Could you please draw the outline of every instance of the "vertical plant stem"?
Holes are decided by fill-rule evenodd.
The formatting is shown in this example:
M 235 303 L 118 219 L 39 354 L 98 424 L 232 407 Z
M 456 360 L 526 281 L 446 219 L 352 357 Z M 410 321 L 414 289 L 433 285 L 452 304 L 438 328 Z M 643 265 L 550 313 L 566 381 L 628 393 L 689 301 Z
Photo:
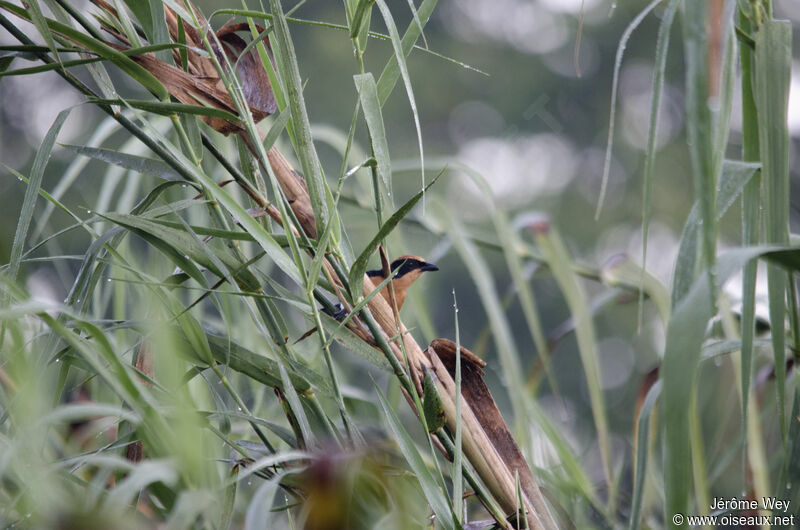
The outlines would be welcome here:
M 743 426 L 747 427 L 748 421 L 749 400 L 752 371 L 753 344 L 755 329 L 755 288 L 758 262 L 754 261 L 744 266 L 742 282 L 741 339 L 741 382 Z M 741 85 L 742 103 L 742 159 L 746 162 L 759 162 L 758 116 L 753 94 L 753 50 L 745 43 L 740 43 Z M 761 173 L 759 169 L 744 188 L 742 196 L 742 245 L 757 245 L 760 232 L 760 199 Z M 738 18 L 739 27 L 749 35 L 751 27 L 749 18 L 739 9 Z

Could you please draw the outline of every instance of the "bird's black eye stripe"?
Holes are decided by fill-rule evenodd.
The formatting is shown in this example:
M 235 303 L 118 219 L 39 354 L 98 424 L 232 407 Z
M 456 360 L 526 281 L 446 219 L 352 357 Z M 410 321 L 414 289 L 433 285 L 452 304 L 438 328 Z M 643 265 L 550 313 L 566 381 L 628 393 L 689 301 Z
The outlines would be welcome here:
M 415 270 L 419 269 L 425 265 L 425 262 L 416 259 L 408 258 L 394 260 L 390 265 L 390 270 L 394 272 L 394 277 L 399 278 Z M 369 277 L 383 277 L 383 269 L 378 269 L 376 270 L 370 270 L 366 272 Z
M 419 260 L 413 259 L 398 259 L 393 262 L 390 266 L 391 270 L 396 270 L 395 277 L 399 278 L 415 270 L 420 268 L 423 264 Z

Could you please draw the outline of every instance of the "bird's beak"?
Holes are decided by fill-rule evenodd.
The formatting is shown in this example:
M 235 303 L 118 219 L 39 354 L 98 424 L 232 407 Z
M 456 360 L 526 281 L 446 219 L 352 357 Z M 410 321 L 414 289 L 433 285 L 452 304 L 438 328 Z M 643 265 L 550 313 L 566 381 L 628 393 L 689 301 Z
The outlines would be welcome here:
M 419 271 L 438 271 L 439 267 L 434 264 L 426 262 L 420 267 Z

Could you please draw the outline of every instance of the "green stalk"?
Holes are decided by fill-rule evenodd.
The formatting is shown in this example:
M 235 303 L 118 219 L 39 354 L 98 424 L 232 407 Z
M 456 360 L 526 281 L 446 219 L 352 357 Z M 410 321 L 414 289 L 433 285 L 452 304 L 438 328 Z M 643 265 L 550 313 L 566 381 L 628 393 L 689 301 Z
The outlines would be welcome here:
M 228 379 L 218 368 L 216 361 L 213 361 L 209 366 L 217 376 L 243 413 L 252 416 L 252 414 L 237 392 L 230 383 Z M 249 421 L 251 426 L 267 449 L 272 453 L 276 453 L 274 446 L 270 443 L 261 429 L 255 422 Z
M 742 413 L 744 429 L 748 424 L 748 408 L 752 370 L 753 344 L 755 330 L 755 288 L 757 272 L 757 261 L 746 264 L 743 270 L 742 287 L 741 334 L 741 373 Z M 746 42 L 740 42 L 741 85 L 742 101 L 742 159 L 746 162 L 759 162 L 758 115 L 753 93 L 753 50 Z M 759 169 L 744 188 L 742 198 L 742 244 L 745 246 L 758 244 L 760 229 L 760 199 L 761 173 Z M 749 34 L 751 28 L 749 19 L 740 8 L 738 15 L 738 24 L 741 29 Z

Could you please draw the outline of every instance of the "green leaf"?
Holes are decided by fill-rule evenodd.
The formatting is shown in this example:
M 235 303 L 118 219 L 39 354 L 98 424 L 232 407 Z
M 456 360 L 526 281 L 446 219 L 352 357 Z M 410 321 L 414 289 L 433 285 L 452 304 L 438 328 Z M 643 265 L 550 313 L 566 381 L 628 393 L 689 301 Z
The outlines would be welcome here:
M 284 388 L 277 361 L 265 356 L 254 353 L 228 338 L 214 335 L 207 335 L 212 354 L 217 362 L 245 375 L 250 378 L 267 386 Z M 304 393 L 312 388 L 312 383 L 315 388 L 327 394 L 331 392 L 328 384 L 317 374 L 299 363 L 292 363 L 287 369 L 291 385 L 300 393 Z
M 524 392 L 517 390 L 524 388 L 523 371 L 520 360 L 521 358 L 510 323 L 502 306 L 490 267 L 473 242 L 466 236 L 464 228 L 454 213 L 456 208 L 439 205 L 437 200 L 433 209 L 446 213 L 446 227 L 454 246 L 467 268 L 474 283 L 490 324 L 496 348 L 512 408 L 514 430 L 522 439 L 521 446 L 527 446 L 527 432 L 522 426 L 527 424 L 529 413 L 529 402 Z M 481 186 L 487 185 L 484 179 L 480 179 Z
M 783 245 L 789 243 L 789 217 L 790 183 L 789 160 L 788 103 L 792 63 L 792 28 L 790 22 L 770 20 L 762 24 L 755 37 L 754 97 L 758 113 L 760 156 L 762 163 L 762 186 L 766 243 Z M 787 284 L 786 274 L 774 266 L 767 266 L 769 307 L 775 367 L 778 414 L 784 445 L 787 432 L 785 408 L 785 381 L 786 375 L 784 345 L 785 341 L 784 328 L 786 309 L 785 300 Z
M 441 398 L 437 390 L 430 371 L 426 370 L 423 385 L 423 409 L 428 431 L 433 434 L 440 430 L 446 424 L 446 417 Z
M 693 207 L 684 226 L 680 241 L 674 274 L 671 305 L 673 309 L 688 292 L 695 278 L 698 265 L 697 256 L 697 247 L 701 222 L 699 200 Z M 736 199 L 740 196 L 747 185 L 760 168 L 760 164 L 726 160 L 723 165 L 717 197 L 716 213 L 720 220 Z
M 31 170 L 30 179 L 24 197 L 12 246 L 7 273 L 10 280 L 15 280 L 19 269 L 20 261 L 29 229 L 34 213 L 36 199 L 39 193 L 45 169 L 50 157 L 56 139 L 72 108 L 70 108 L 60 112 L 56 119 L 46 134 L 36 154 Z
M 278 243 L 266 229 L 243 208 L 224 188 L 220 188 L 217 183 L 198 167 L 190 161 L 178 151 L 173 151 L 176 160 L 192 179 L 204 186 L 211 198 L 217 201 L 237 220 L 244 230 L 251 234 L 258 244 L 283 272 L 299 285 L 303 284 L 299 271 L 295 262 L 286 254 Z
M 160 160 L 132 155 L 109 149 L 66 144 L 62 144 L 63 147 L 79 154 L 143 174 L 170 181 L 184 180 L 175 170 Z
M 282 362 L 278 361 L 278 367 L 285 395 L 292 413 L 298 424 L 300 431 L 298 435 L 302 434 L 302 439 L 304 440 L 307 447 L 313 447 L 315 438 L 302 404 L 296 391 L 292 384 L 287 371 Z
M 670 294 L 668 289 L 655 277 L 649 273 L 625 255 L 613 257 L 606 262 L 600 272 L 601 279 L 606 285 L 627 287 L 633 289 L 640 290 L 641 295 L 647 294 L 648 298 L 654 303 L 664 324 L 668 321 L 670 314 Z
M 642 217 L 642 257 L 641 262 L 644 266 L 647 262 L 647 251 L 649 224 L 651 215 L 652 193 L 656 152 L 656 143 L 659 120 L 659 111 L 664 82 L 664 74 L 671 29 L 675 14 L 682 0 L 670 0 L 665 11 L 659 28 L 656 46 L 656 52 L 650 113 L 650 121 L 643 179 Z M 640 287 L 640 307 L 644 290 Z M 644 280 L 644 275 L 642 275 L 642 283 Z
M 2 77 L 5 72 L 7 72 L 8 67 L 11 65 L 15 57 L 13 56 L 2 56 L 0 59 L 0 77 Z
M 403 56 L 408 56 L 422 32 L 422 28 L 428 21 L 436 5 L 438 0 L 424 0 L 417 11 L 417 22 L 413 21 L 409 25 L 401 41 L 401 47 Z M 401 75 L 400 64 L 396 55 L 393 55 L 389 60 L 383 70 L 377 83 L 377 90 L 380 103 L 382 107 L 386 102 Z
M 169 31 L 166 24 L 164 7 L 162 2 L 154 1 L 148 1 L 150 9 L 150 14 L 152 25 L 149 31 L 144 30 L 150 44 L 167 43 L 171 42 Z M 164 62 L 172 62 L 172 54 L 164 52 L 157 52 L 156 56 Z M 179 30 L 184 32 L 183 24 L 179 22 Z M 182 56 L 187 53 L 183 47 L 180 52 Z M 136 0 L 129 0 L 130 3 L 141 3 Z
M 350 23 L 350 39 L 356 39 L 361 31 L 364 20 L 368 15 L 375 0 L 359 0 Z
M 55 62 L 49 63 L 27 68 L 21 68 L 10 71 L 6 71 L 0 70 L 0 77 L 11 76 L 21 76 L 84 65 L 88 65 L 107 60 L 102 57 L 91 57 L 89 58 L 72 60 L 59 63 Z M 120 51 L 127 56 L 134 56 L 148 53 L 161 51 L 179 47 L 177 44 L 160 44 L 162 45 L 144 46 Z M 3 56 L 10 58 L 20 56 L 28 58 L 28 53 L 24 52 L 18 52 L 13 55 Z M 41 47 L 29 46 L 32 51 L 41 49 Z M 64 49 L 64 51 L 73 52 L 83 51 L 79 50 Z M 185 51 L 186 46 L 182 46 L 180 50 Z M 32 59 L 37 58 L 34 55 Z
M 610 107 L 610 111 L 607 144 L 605 154 L 604 166 L 601 187 L 595 217 L 598 218 L 602 209 L 605 198 L 610 171 L 612 150 L 614 140 L 618 86 L 619 82 L 619 76 L 623 55 L 630 37 L 634 30 L 640 25 L 643 20 L 657 5 L 661 3 L 661 0 L 653 0 L 634 18 L 626 28 L 621 37 L 617 49 L 613 72 Z
M 670 520 L 675 513 L 687 513 L 692 468 L 688 421 L 691 398 L 707 324 L 714 313 L 711 294 L 736 272 L 752 259 L 762 257 L 777 263 L 786 264 L 795 270 L 800 264 L 800 249 L 794 248 L 760 246 L 732 249 L 722 254 L 717 261 L 715 278 L 719 285 L 711 287 L 708 274 L 700 275 L 688 293 L 674 308 L 667 328 L 665 349 L 661 371 L 663 386 L 662 396 L 665 431 L 664 441 L 665 449 L 664 460 L 670 464 L 665 467 L 665 491 L 666 497 L 665 512 Z
M 377 87 L 371 72 L 353 76 L 369 132 L 370 140 L 377 163 L 377 172 L 384 184 L 385 191 L 391 195 L 392 189 L 392 175 L 389 151 L 380 104 L 378 100 Z
M 436 515 L 438 524 L 447 529 L 455 529 L 453 514 L 447 498 L 438 486 L 436 481 L 423 460 L 412 439 L 401 423 L 395 412 L 391 407 L 378 387 L 373 383 L 387 422 L 396 439 L 407 462 L 416 476 L 428 502 Z
M 139 23 L 148 39 L 151 43 L 162 42 L 166 42 L 165 40 L 159 41 L 152 38 L 154 34 L 153 29 L 152 4 L 159 4 L 164 5 L 159 2 L 148 0 L 143 1 L 139 0 L 124 0 L 125 3 Z
M 686 123 L 694 190 L 698 200 L 701 223 L 701 263 L 706 274 L 713 274 L 712 266 L 716 255 L 717 216 L 715 212 L 718 175 L 722 163 L 717 164 L 715 148 L 715 112 L 709 102 L 711 86 L 709 78 L 711 69 L 719 68 L 717 64 L 709 65 L 709 46 L 715 45 L 710 43 L 707 29 L 709 14 L 708 6 L 704 3 L 696 2 L 684 3 L 683 20 L 684 51 L 686 67 Z M 713 296 L 713 279 L 708 281 L 712 289 L 708 296 Z
M 28 7 L 30 18 L 36 28 L 44 39 L 46 44 L 55 57 L 56 62 L 60 62 L 60 58 L 57 46 L 53 37 L 53 35 L 48 27 L 47 20 L 44 16 L 40 6 L 38 0 L 27 0 L 24 5 Z
M 69 423 L 92 419 L 96 417 L 112 417 L 117 418 L 121 421 L 127 421 L 135 424 L 140 422 L 141 418 L 130 411 L 119 406 L 101 403 L 78 403 L 64 404 L 39 418 L 38 421 L 44 424 Z
M 120 0 L 111 0 L 116 10 L 116 21 L 122 30 L 123 35 L 132 46 L 141 46 L 141 40 L 139 35 L 134 27 L 128 12 Z
M 417 137 L 420 162 L 421 186 L 422 190 L 425 191 L 425 174 L 423 145 L 420 121 L 411 82 L 406 63 L 404 50 L 395 24 L 390 11 L 384 0 L 375 0 L 390 35 L 395 57 L 397 61 L 404 84 L 408 98 L 414 121 Z
M 363 286 L 363 277 L 366 272 L 369 259 L 375 251 L 382 240 L 386 238 L 403 218 L 408 214 L 422 197 L 427 190 L 438 180 L 442 173 L 441 171 L 425 188 L 416 194 L 393 214 L 383 225 L 378 232 L 354 262 L 351 268 L 349 276 L 349 281 L 352 299 L 357 300 L 362 296 Z
M 189 235 L 176 230 L 161 226 L 135 216 L 123 215 L 111 213 L 97 215 L 124 227 L 144 239 L 170 259 L 179 268 L 202 285 L 207 284 L 203 274 L 195 264 L 195 260 L 189 257 L 185 249 L 194 251 L 195 257 L 204 256 L 203 252 L 195 247 L 193 238 Z M 149 229 L 151 224 L 155 225 L 154 229 Z M 216 269 L 215 273 L 220 274 Z
M 151 74 L 145 69 L 121 52 L 111 47 L 99 40 L 59 22 L 49 19 L 45 19 L 49 29 L 66 37 L 76 43 L 94 52 L 115 64 L 133 79 L 141 84 L 161 100 L 166 100 L 170 97 L 165 87 Z M 0 1 L 0 7 L 18 15 L 27 20 L 28 16 L 25 11 L 6 1 Z
M 90 102 L 102 105 L 118 105 L 125 106 L 158 114 L 168 116 L 179 114 L 190 114 L 194 115 L 214 117 L 236 122 L 240 121 L 237 115 L 224 110 L 209 106 L 193 105 L 163 101 L 159 102 L 143 100 L 113 99 L 109 99 L 91 98 Z
M 166 460 L 145 460 L 134 467 L 132 471 L 108 493 L 103 502 L 105 510 L 111 510 L 111 506 L 118 505 L 125 505 L 138 495 L 140 491 L 152 484 L 160 482 L 170 486 L 178 480 L 178 474 L 172 463 Z
M 310 200 L 315 217 L 317 233 L 322 233 L 328 221 L 328 215 L 322 169 L 313 141 L 307 111 L 302 93 L 302 84 L 296 56 L 286 20 L 279 0 L 270 0 L 275 36 L 277 43 L 276 57 L 288 100 L 293 126 L 296 151 L 307 184 Z
M 535 238 L 566 301 L 575 324 L 577 342 L 586 380 L 591 408 L 597 432 L 599 446 L 607 482 L 611 487 L 611 450 L 607 414 L 601 382 L 601 376 L 597 340 L 589 304 L 584 287 L 573 271 L 572 260 L 563 241 L 552 226 L 542 223 L 533 227 Z
M 391 366 L 384 356 L 375 349 L 366 343 L 345 326 L 341 326 L 339 322 L 325 313 L 321 313 L 320 315 L 323 326 L 329 335 L 329 342 L 335 340 L 340 341 L 345 348 L 370 364 L 390 373 Z
M 749 425 L 748 413 L 752 375 L 753 346 L 755 331 L 755 293 L 757 270 L 757 262 L 752 262 L 744 267 L 742 278 L 741 344 L 741 356 L 742 426 Z M 753 72 L 754 48 L 743 42 L 740 47 L 742 110 L 742 159 L 747 162 L 759 162 L 758 116 L 753 93 Z M 761 233 L 761 177 L 758 171 L 743 190 L 742 197 L 742 246 L 757 244 Z M 744 6 L 740 2 L 738 21 L 740 26 L 750 33 L 750 19 L 745 14 L 750 5 Z
M 260 284 L 253 274 L 249 271 L 239 259 L 232 254 L 222 241 L 212 240 L 203 244 L 185 230 L 168 227 L 163 224 L 137 216 L 111 213 L 99 215 L 136 233 L 147 240 L 173 260 L 175 264 L 196 279 L 204 283 L 202 274 L 187 260 L 189 259 L 212 271 L 220 277 L 224 277 L 224 271 L 220 270 L 208 254 L 208 249 L 217 257 L 234 276 L 243 290 L 250 291 L 260 291 Z
M 657 381 L 648 392 L 639 413 L 637 428 L 635 472 L 629 526 L 629 530 L 639 530 L 641 526 L 641 512 L 645 491 L 645 481 L 647 474 L 647 465 L 649 456 L 650 434 L 650 419 L 654 408 L 661 393 L 663 381 Z
M 291 116 L 290 110 L 286 109 L 277 115 L 273 115 L 274 121 L 263 141 L 264 150 L 269 150 L 274 145 L 278 138 L 285 128 Z
M 268 530 L 275 527 L 277 514 L 272 511 L 275 495 L 277 493 L 280 483 L 287 471 L 280 471 L 274 476 L 260 485 L 253 495 L 246 512 L 244 523 L 244 530 Z

